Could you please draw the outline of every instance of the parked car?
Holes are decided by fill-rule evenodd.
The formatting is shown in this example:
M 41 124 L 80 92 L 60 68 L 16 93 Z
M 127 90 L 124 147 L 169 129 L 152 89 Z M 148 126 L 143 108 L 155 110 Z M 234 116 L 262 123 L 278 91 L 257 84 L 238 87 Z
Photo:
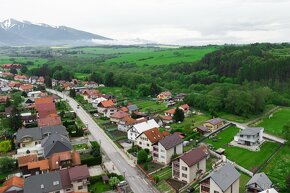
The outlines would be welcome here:
M 195 188 L 193 187 L 189 187 L 186 191 L 186 192 L 191 193 L 195 191 Z

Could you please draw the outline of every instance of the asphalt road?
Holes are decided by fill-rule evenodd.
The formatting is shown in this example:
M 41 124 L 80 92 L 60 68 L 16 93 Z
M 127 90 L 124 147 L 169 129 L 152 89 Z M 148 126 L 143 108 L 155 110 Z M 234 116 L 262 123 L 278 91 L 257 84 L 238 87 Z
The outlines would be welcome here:
M 48 89 L 46 90 L 50 92 L 56 94 L 62 98 L 67 100 L 68 103 L 77 114 L 82 121 L 88 125 L 88 128 L 95 140 L 101 144 L 101 148 L 103 152 L 107 154 L 107 155 L 111 160 L 115 166 L 121 173 L 125 174 L 125 178 L 134 193 L 158 192 L 152 185 L 146 177 L 138 171 L 134 164 L 114 143 L 96 123 L 86 111 L 81 107 L 77 108 L 78 104 L 75 100 L 67 96 L 60 92 L 54 90 Z

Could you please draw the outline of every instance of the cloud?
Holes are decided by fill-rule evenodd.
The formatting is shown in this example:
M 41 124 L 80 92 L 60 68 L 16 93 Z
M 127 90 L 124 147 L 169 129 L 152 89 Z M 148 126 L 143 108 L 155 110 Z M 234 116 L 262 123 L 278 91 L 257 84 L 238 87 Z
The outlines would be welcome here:
M 27 20 L 38 23 L 47 23 L 51 25 L 64 25 L 84 30 L 116 39 L 145 39 L 160 43 L 189 45 L 187 44 L 210 44 L 263 42 L 268 41 L 281 42 L 290 41 L 289 37 L 290 23 L 290 0 L 218 0 L 138 0 L 51 0 L 47 1 L 31 0 L 1 0 L 1 12 L 0 19 L 13 18 L 23 20 Z

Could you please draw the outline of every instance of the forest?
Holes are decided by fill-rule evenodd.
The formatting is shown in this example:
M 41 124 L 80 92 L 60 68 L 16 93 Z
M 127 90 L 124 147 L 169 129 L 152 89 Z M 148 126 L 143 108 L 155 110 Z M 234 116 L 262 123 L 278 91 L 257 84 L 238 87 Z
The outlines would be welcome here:
M 74 78 L 79 78 L 105 84 L 110 87 L 122 87 L 127 96 L 144 97 L 157 95 L 151 88 L 153 83 L 160 90 L 169 90 L 174 93 L 183 92 L 188 94 L 186 101 L 189 105 L 209 112 L 213 115 L 218 115 L 223 112 L 246 117 L 263 112 L 268 104 L 290 106 L 290 45 L 286 43 L 278 44 L 262 43 L 264 44 L 214 46 L 170 48 L 148 47 L 88 47 L 53 49 L 48 48 L 34 49 L 26 49 L 24 53 L 19 50 L 9 51 L 10 60 L 24 64 L 28 68 L 23 70 L 30 75 L 44 76 L 48 78 L 67 80 Z

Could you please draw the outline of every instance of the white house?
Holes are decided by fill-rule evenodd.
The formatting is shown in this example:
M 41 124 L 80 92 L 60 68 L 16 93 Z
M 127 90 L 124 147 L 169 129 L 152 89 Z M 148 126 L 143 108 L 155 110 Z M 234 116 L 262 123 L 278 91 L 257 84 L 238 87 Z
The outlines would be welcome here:
M 223 193 L 239 193 L 239 182 L 240 174 L 234 167 L 234 166 L 229 163 L 225 163 L 225 164 L 215 169 L 207 176 L 201 181 L 200 186 L 200 192 L 203 193 L 218 193 L 216 192 Z
M 190 183 L 194 180 L 198 179 L 200 177 L 206 172 L 206 161 L 207 155 L 206 151 L 207 150 L 202 147 L 198 147 L 198 148 L 192 150 L 184 154 L 179 158 L 173 162 L 172 163 L 172 178 L 186 183 Z
M 162 132 L 160 132 L 158 128 L 153 128 L 146 131 L 145 131 L 138 136 L 137 135 L 136 141 L 136 145 L 137 145 L 143 149 L 148 149 L 152 152 L 153 149 L 152 144 L 156 143 L 160 140 L 169 135 L 170 135 L 170 133 L 166 131 Z
M 149 120 L 147 120 L 147 121 L 136 124 L 131 127 L 128 131 L 127 135 L 129 140 L 134 141 L 136 141 L 137 136 L 138 136 L 145 131 L 146 131 L 153 128 L 159 128 L 159 126 L 157 122 L 153 119 Z
M 35 98 L 40 98 L 43 93 L 40 91 L 31 91 L 33 92 L 28 92 L 27 97 L 30 98 L 34 99 Z
M 92 106 L 95 108 L 97 108 L 99 103 L 107 100 L 107 99 L 103 97 L 101 97 L 94 99 L 92 102 Z
M 264 128 L 247 128 L 245 129 L 244 129 L 235 136 L 234 139 L 238 144 L 247 145 L 249 146 L 259 144 L 263 141 L 263 134 Z
M 171 160 L 173 155 L 181 155 L 183 152 L 183 141 L 179 136 L 179 135 L 175 133 L 173 134 L 168 136 L 159 141 L 157 144 L 153 145 L 153 150 L 152 152 L 153 160 L 162 164 L 166 164 L 170 163 Z

